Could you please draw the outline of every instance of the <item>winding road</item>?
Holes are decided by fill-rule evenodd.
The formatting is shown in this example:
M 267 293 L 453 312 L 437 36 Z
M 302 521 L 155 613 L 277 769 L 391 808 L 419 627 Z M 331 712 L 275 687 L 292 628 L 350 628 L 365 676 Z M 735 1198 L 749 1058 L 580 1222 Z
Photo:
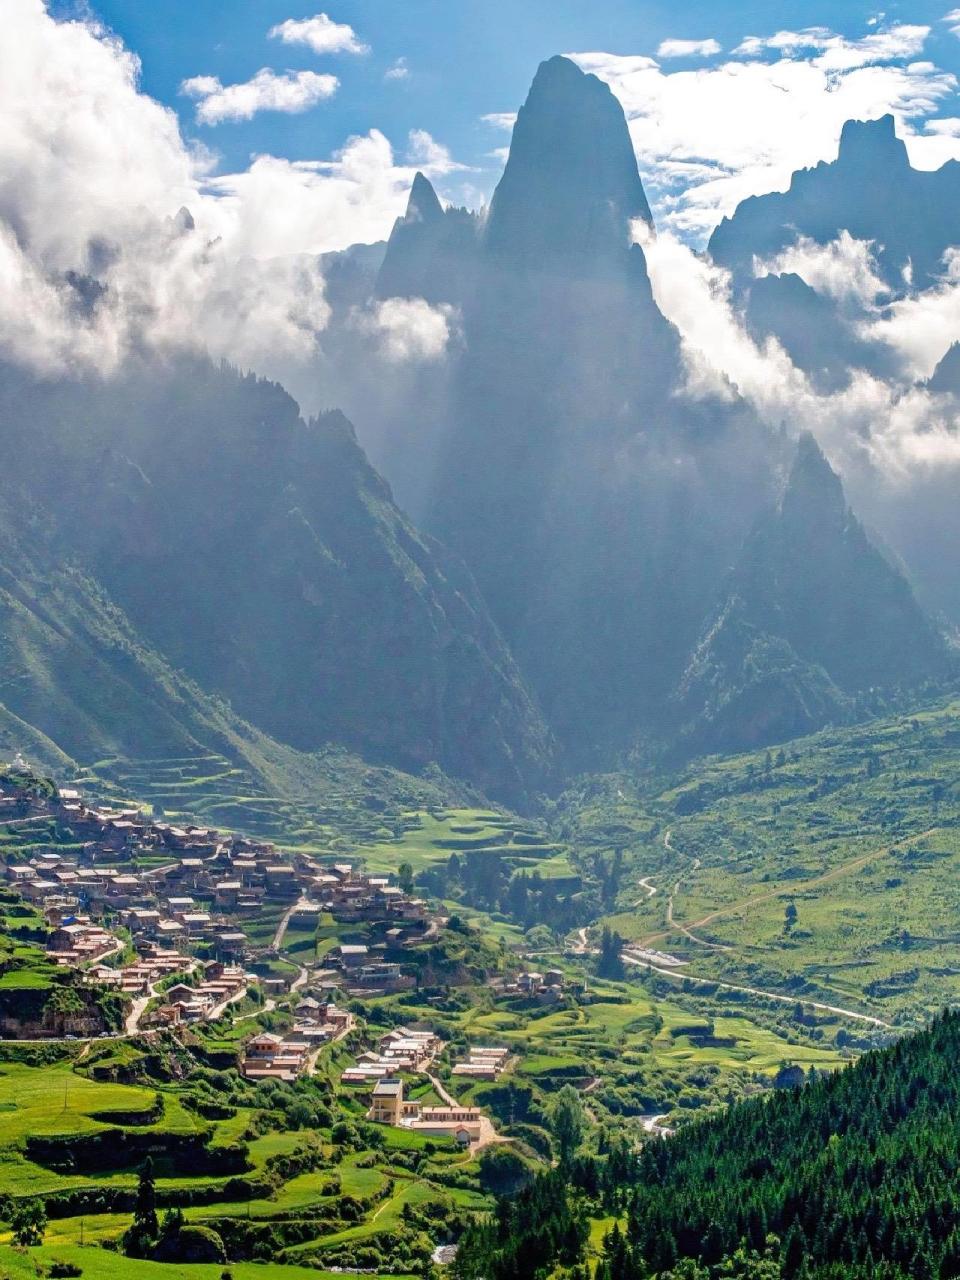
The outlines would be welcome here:
M 932 828 L 901 841 L 891 849 L 876 849 L 808 880 L 781 883 L 772 889 L 717 909 L 691 922 L 686 927 L 673 919 L 673 894 L 668 902 L 667 921 L 672 928 L 681 930 L 701 928 L 723 917 L 741 914 L 753 906 L 780 897 L 785 894 L 800 894 L 833 881 L 859 869 L 878 858 L 888 856 L 893 851 L 925 838 L 938 828 Z M 642 945 L 647 946 L 669 936 L 671 928 L 645 936 L 642 940 Z M 696 870 L 701 863 L 696 859 L 690 870 Z M 678 892 L 680 881 L 674 886 L 674 893 Z
M 667 928 L 647 935 L 622 953 L 625 962 L 677 981 L 710 986 L 771 1000 L 790 1005 L 797 1005 L 847 1018 L 883 1030 L 896 1030 L 892 1024 L 878 1017 L 840 1006 L 721 980 L 694 976 L 685 970 L 680 971 L 678 962 L 671 966 L 665 963 L 667 956 L 657 964 L 658 954 L 650 950 L 651 946 L 678 932 L 695 944 L 715 951 L 732 952 L 735 947 L 708 941 L 696 935 L 692 930 L 704 927 L 723 917 L 742 914 L 753 906 L 780 897 L 787 892 L 801 892 L 824 885 L 861 868 L 878 857 L 887 855 L 888 850 L 878 849 L 806 881 L 794 881 L 717 909 L 687 924 L 677 921 L 674 916 L 674 901 L 679 892 L 684 875 L 693 874 L 702 864 L 699 858 L 693 859 L 688 870 L 678 877 L 667 900 L 666 915 Z M 910 844 L 931 834 L 932 829 L 902 840 L 899 847 Z M 667 829 L 663 836 L 664 848 L 676 853 L 671 841 L 672 829 Z M 638 882 L 648 893 L 649 902 L 649 876 Z
M 281 918 L 276 929 L 271 945 L 273 950 L 279 951 L 281 947 L 282 941 L 292 916 L 299 906 L 301 906 L 303 899 L 299 899 L 291 905 Z
M 841 1007 L 810 1000 L 799 996 L 789 996 L 748 986 L 729 983 L 721 980 L 695 977 L 688 973 L 658 966 L 624 949 L 623 958 L 626 962 L 655 972 L 678 981 L 713 986 L 733 991 L 754 995 L 790 1005 L 799 1004 L 806 1007 L 839 1015 L 886 1030 L 895 1030 L 893 1025 L 878 1018 Z

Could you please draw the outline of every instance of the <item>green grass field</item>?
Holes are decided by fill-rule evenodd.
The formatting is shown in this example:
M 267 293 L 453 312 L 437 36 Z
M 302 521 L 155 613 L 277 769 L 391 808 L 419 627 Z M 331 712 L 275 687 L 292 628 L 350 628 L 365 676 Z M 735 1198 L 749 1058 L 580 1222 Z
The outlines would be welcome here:
M 400 863 L 410 863 L 415 873 L 437 862 L 449 860 L 451 853 L 492 851 L 502 855 L 516 868 L 535 867 L 543 877 L 568 876 L 574 873 L 564 846 L 550 839 L 545 832 L 519 818 L 483 810 L 451 809 L 440 811 L 419 811 L 405 814 L 405 829 L 399 837 L 360 847 L 357 851 L 367 870 L 395 874 Z
M 67 1262 L 81 1268 L 84 1280 L 209 1280 L 220 1280 L 224 1267 L 220 1264 L 193 1264 L 159 1263 L 133 1259 L 96 1247 L 81 1247 L 73 1245 L 48 1245 L 22 1250 L 0 1245 L 0 1267 L 11 1280 L 34 1280 L 55 1262 Z M 229 1269 L 235 1280 L 340 1280 L 340 1276 L 308 1266 L 231 1262 Z M 384 1280 L 413 1280 L 414 1277 L 382 1274 Z

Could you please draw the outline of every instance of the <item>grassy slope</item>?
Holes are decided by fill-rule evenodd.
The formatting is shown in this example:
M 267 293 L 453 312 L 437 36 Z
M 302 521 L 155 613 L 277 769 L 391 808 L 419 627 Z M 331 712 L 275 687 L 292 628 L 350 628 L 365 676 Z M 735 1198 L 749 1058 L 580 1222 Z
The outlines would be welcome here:
M 565 849 L 533 824 L 513 815 L 482 810 L 453 808 L 417 812 L 406 815 L 405 829 L 399 838 L 380 840 L 357 850 L 368 870 L 376 872 L 394 872 L 401 863 L 408 862 L 416 873 L 436 862 L 446 861 L 453 854 L 495 852 L 505 857 L 513 869 L 536 868 L 543 877 L 572 875 L 574 871 Z
M 779 765 L 777 750 L 697 762 L 681 775 L 648 782 L 620 775 L 591 781 L 563 802 L 568 834 L 583 847 L 626 849 L 628 872 L 610 921 L 625 937 L 668 951 L 688 961 L 689 972 L 844 1005 L 901 1025 L 915 1024 L 960 995 L 956 945 L 960 938 L 960 802 L 955 768 L 960 734 L 960 703 L 948 701 L 915 713 L 848 729 L 827 731 L 789 744 Z M 784 912 L 794 902 L 797 922 L 787 930 Z M 652 895 L 638 881 L 644 876 L 658 891 Z M 673 896 L 673 926 L 666 914 Z
M 131 797 L 207 821 L 322 847 L 339 836 L 370 841 L 383 831 L 383 813 L 448 802 L 459 793 L 444 783 L 417 779 L 393 769 L 371 766 L 339 747 L 305 754 L 283 745 L 238 717 L 226 702 L 208 694 L 169 663 L 137 631 L 95 580 L 75 566 L 66 564 L 42 527 L 25 534 L 21 521 L 0 504 L 0 755 L 9 757 L 19 751 L 63 779 L 76 772 L 82 782 L 110 796 Z

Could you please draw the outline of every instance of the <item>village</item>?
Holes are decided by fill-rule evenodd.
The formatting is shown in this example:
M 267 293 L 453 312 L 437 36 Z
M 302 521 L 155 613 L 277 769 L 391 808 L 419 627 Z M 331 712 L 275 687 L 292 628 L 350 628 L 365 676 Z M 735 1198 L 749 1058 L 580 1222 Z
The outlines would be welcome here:
M 349 1037 L 357 1022 L 345 1001 L 405 992 L 417 987 L 416 971 L 403 964 L 404 948 L 435 939 L 445 920 L 385 875 L 367 875 L 350 862 L 285 853 L 270 843 L 209 828 L 161 821 L 135 808 L 113 809 L 87 802 L 78 790 L 64 787 L 47 796 L 8 787 L 0 795 L 0 821 L 52 821 L 72 838 L 53 845 L 31 842 L 28 856 L 6 858 L 7 885 L 44 920 L 47 960 L 74 973 L 83 986 L 120 993 L 125 1012 L 122 1030 L 99 1030 L 98 1037 L 146 1035 L 215 1023 L 234 1006 L 243 1006 L 245 1019 L 282 1004 L 285 1019 L 266 1028 L 254 1021 L 239 1047 L 237 1067 L 247 1080 L 289 1082 L 316 1071 L 321 1050 Z M 480 1107 L 460 1104 L 438 1079 L 436 1061 L 441 1055 L 449 1081 L 493 1082 L 514 1062 L 504 1045 L 477 1044 L 451 1057 L 441 1037 L 417 1024 L 392 1028 L 367 1049 L 355 1041 L 350 1064 L 340 1069 L 340 1086 L 365 1098 L 369 1121 L 450 1137 L 471 1150 L 499 1139 Z M 568 982 L 560 969 L 490 978 L 495 997 L 550 1005 L 562 1000 Z M 333 921 L 335 932 L 319 963 L 277 966 L 286 929 L 314 932 L 321 920 Z M 429 1084 L 430 1101 L 406 1096 L 418 1079 Z M 256 927 L 265 915 L 279 923 L 266 941 Z M 25 1033 L 41 1039 L 44 1030 Z
M 309 1050 L 350 1030 L 349 1016 L 338 1010 L 333 997 L 392 992 L 416 985 L 399 961 L 383 959 L 388 947 L 394 956 L 407 945 L 435 935 L 438 927 L 422 900 L 404 892 L 384 876 L 367 876 L 345 861 L 325 865 L 303 855 L 286 856 L 272 844 L 206 827 L 182 826 L 149 818 L 136 808 L 110 809 L 87 803 L 78 790 L 63 787 L 50 796 L 8 786 L 0 794 L 0 821 L 52 820 L 74 838 L 69 853 L 55 847 L 32 846 L 29 858 L 8 857 L 4 871 L 9 887 L 44 919 L 46 956 L 58 966 L 76 971 L 85 985 L 115 990 L 130 999 L 124 1033 L 214 1021 L 254 989 L 261 1000 L 272 1000 L 304 985 L 308 974 L 255 973 L 248 967 L 276 955 L 286 927 L 313 928 L 324 915 L 349 930 L 370 925 L 378 940 L 371 945 L 344 942 L 331 948 L 310 992 L 301 991 L 293 1029 L 279 1040 L 285 1052 L 270 1054 L 266 1042 L 254 1047 L 255 1071 L 289 1079 L 298 1074 L 299 1047 Z M 254 945 L 245 926 L 267 912 L 282 912 L 276 934 L 266 945 Z

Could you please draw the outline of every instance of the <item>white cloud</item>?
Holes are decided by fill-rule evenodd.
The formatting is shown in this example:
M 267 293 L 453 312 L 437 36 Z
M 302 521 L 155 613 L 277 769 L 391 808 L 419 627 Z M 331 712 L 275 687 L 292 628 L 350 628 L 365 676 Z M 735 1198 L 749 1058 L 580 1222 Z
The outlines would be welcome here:
M 951 345 L 960 339 L 960 248 L 950 248 L 944 256 L 944 270 L 941 278 L 935 286 L 926 290 L 909 293 L 886 308 L 882 316 L 872 323 L 867 331 L 870 338 L 887 344 L 900 356 L 908 376 L 923 379 L 927 378 Z
M 371 310 L 354 313 L 354 326 L 377 337 L 382 355 L 391 363 L 426 362 L 438 360 L 443 356 L 454 333 L 456 316 L 454 310 L 448 306 L 432 306 L 422 298 L 391 298 L 376 304 Z
M 936 113 L 941 103 L 957 91 L 956 77 L 928 62 L 896 62 L 893 50 L 915 50 L 925 28 L 900 26 L 850 41 L 820 28 L 808 33 L 782 33 L 765 39 L 765 46 L 779 50 L 778 58 L 737 58 L 702 68 L 667 72 L 649 58 L 596 52 L 571 55 L 584 70 L 594 72 L 609 83 L 623 104 L 657 223 L 698 242 L 746 196 L 787 189 L 793 171 L 835 158 L 842 126 L 847 119 L 869 119 L 893 111 L 914 165 L 929 169 L 960 155 L 960 140 L 944 134 L 917 134 L 913 124 Z M 802 34 L 803 48 L 794 43 Z
M 835 240 L 821 244 L 808 237 L 798 236 L 795 242 L 773 258 L 766 260 L 754 259 L 754 273 L 758 276 L 791 273 L 798 275 L 814 290 L 841 303 L 853 303 L 864 309 L 873 307 L 881 295 L 888 291 L 877 273 L 873 242 L 856 239 L 843 229 Z
M 751 338 L 733 304 L 729 275 L 667 231 L 652 235 L 644 222 L 637 222 L 635 232 L 645 249 L 655 300 L 680 333 L 688 380 L 685 394 L 695 397 L 742 395 L 772 429 L 812 430 L 837 466 L 855 473 L 874 466 L 893 484 L 905 484 L 923 474 L 934 474 L 944 466 L 960 467 L 960 436 L 949 405 L 919 387 L 897 387 L 859 371 L 843 391 L 820 395 L 773 338 L 760 345 Z M 960 280 L 960 258 L 955 269 Z
M 952 34 L 960 36 L 960 9 L 953 9 L 943 16 L 942 21 L 948 24 L 951 24 L 949 28 Z
M 666 59 L 677 57 L 681 58 L 710 57 L 722 52 L 721 46 L 716 39 L 710 38 L 701 40 L 679 39 L 663 39 L 657 50 L 657 56 Z
M 389 81 L 400 81 L 409 79 L 410 73 L 406 57 L 401 56 L 388 68 L 384 74 L 384 80 Z
M 196 114 L 199 123 L 213 125 L 228 120 L 248 120 L 261 111 L 273 111 L 289 114 L 299 114 L 334 95 L 340 83 L 336 76 L 305 71 L 278 74 L 264 67 L 249 81 L 225 86 L 215 77 L 201 75 L 182 81 L 181 93 L 199 99 Z
M 329 160 L 301 164 L 261 155 L 243 172 L 213 177 L 210 155 L 183 142 L 174 113 L 139 91 L 139 62 L 119 41 L 87 21 L 55 22 L 39 0 L 20 0 L 7 14 L 6 38 L 0 42 L 0 317 L 0 354 L 44 369 L 90 368 L 109 373 L 131 349 L 199 347 L 274 377 L 289 370 L 291 361 L 310 361 L 329 314 L 317 255 L 362 240 L 378 240 L 404 207 L 414 171 L 396 163 L 388 140 L 378 132 L 351 140 Z M 93 276 L 100 285 L 99 298 L 84 297 L 69 281 Z
M 304 19 L 288 19 L 272 27 L 267 34 L 272 38 L 278 38 L 288 44 L 303 44 L 319 55 L 340 53 L 363 54 L 369 51 L 368 46 L 362 43 L 350 25 L 335 22 L 324 12 Z
M 746 57 L 757 57 L 769 50 L 790 56 L 807 51 L 815 51 L 818 55 L 811 61 L 825 71 L 842 71 L 903 58 L 913 58 L 920 53 L 930 32 L 929 26 L 897 24 L 882 31 L 877 31 L 859 39 L 850 39 L 823 27 L 812 27 L 797 31 L 781 31 L 770 37 L 748 36 L 733 52 Z
M 264 258 L 287 253 L 318 253 L 380 239 L 405 207 L 415 168 L 396 165 L 389 140 L 375 129 L 370 134 L 353 138 L 329 161 L 292 161 L 267 155 L 257 157 L 247 171 L 207 179 L 206 190 L 217 197 L 214 208 L 220 219 L 231 219 L 231 248 L 238 254 Z
M 925 132 L 939 136 L 954 137 L 960 136 L 960 117 L 947 117 L 924 121 L 924 128 Z
M 489 125 L 494 128 L 506 131 L 512 131 L 515 125 L 517 117 L 517 112 L 493 112 L 481 115 L 481 122 Z
M 421 129 L 413 129 L 408 136 L 407 160 L 410 165 L 421 170 L 428 176 L 441 176 L 458 171 L 469 171 L 470 167 L 453 159 L 448 148 L 436 141 L 428 131 Z

